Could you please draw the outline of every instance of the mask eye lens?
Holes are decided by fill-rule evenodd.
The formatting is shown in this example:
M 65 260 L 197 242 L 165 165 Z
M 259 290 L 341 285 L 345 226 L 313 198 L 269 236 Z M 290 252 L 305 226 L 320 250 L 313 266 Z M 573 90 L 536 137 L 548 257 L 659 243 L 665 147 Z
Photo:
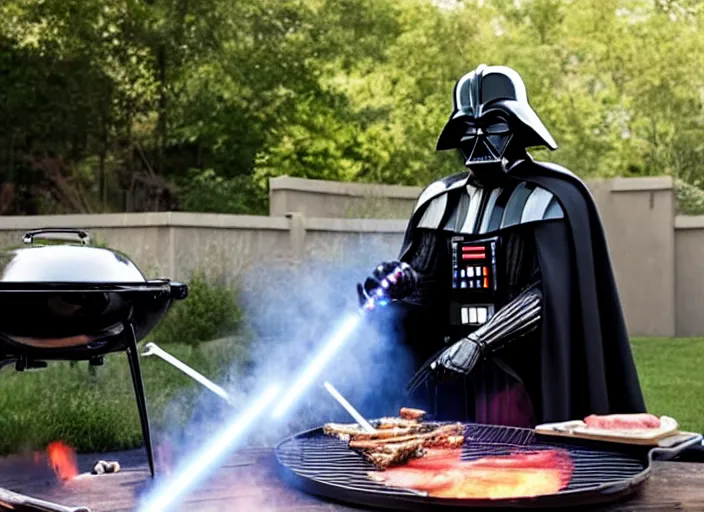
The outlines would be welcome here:
M 467 125 L 464 132 L 464 136 L 475 136 L 477 132 L 477 130 L 476 126 L 472 125 Z
M 486 127 L 486 132 L 489 134 L 504 134 L 510 131 L 508 123 L 504 121 L 498 121 L 491 124 Z

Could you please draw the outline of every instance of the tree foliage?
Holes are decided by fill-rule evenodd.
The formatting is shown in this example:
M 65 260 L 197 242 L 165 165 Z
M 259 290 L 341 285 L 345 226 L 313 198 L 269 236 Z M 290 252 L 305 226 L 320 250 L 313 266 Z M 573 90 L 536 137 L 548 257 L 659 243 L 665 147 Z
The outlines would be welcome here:
M 698 185 L 702 178 L 704 111 L 704 8 L 693 0 L 262 0 L 6 0 L 0 4 L 0 214 L 165 210 L 265 213 L 268 177 L 277 175 L 419 185 L 459 168 L 455 155 L 434 152 L 435 141 L 450 111 L 453 82 L 480 63 L 510 65 L 524 77 L 531 103 L 561 147 L 554 155 L 536 154 L 562 164 L 583 177 L 668 174 L 685 184 Z

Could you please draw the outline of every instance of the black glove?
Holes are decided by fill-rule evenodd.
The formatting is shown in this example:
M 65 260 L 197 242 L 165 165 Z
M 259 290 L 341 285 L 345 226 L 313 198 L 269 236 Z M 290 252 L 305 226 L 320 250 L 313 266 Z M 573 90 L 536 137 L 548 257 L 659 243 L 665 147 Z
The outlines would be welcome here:
M 417 272 L 412 269 L 407 263 L 398 261 L 381 262 L 374 270 L 371 276 L 366 279 L 364 284 L 358 283 L 357 288 L 358 297 L 360 306 L 370 309 L 374 307 L 375 301 L 384 300 L 397 300 L 408 296 L 416 289 L 419 280 Z
M 486 351 L 486 346 L 482 344 L 473 332 L 465 338 L 461 339 L 445 350 L 440 355 L 435 361 L 430 364 L 430 370 L 438 380 L 445 380 L 445 378 L 453 378 L 458 374 L 467 375 L 472 371 L 482 355 Z

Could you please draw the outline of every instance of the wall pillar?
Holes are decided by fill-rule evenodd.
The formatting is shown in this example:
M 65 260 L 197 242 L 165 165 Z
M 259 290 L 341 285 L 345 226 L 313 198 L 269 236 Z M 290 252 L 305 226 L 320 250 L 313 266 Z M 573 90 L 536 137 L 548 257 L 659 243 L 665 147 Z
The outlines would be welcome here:
M 303 260 L 305 253 L 305 237 L 306 233 L 305 218 L 303 214 L 299 212 L 289 212 L 284 215 L 289 219 L 289 236 L 291 248 L 291 253 L 294 258 L 299 261 Z

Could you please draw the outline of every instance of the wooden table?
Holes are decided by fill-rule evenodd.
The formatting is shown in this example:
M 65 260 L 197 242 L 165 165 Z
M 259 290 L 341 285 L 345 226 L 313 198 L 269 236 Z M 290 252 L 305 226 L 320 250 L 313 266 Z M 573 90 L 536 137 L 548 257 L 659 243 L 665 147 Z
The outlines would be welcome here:
M 286 485 L 278 476 L 274 456 L 270 450 L 258 449 L 246 449 L 229 459 L 219 471 L 187 497 L 181 511 L 214 512 L 245 511 L 262 512 L 348 512 L 363 510 L 326 501 L 303 493 Z M 57 484 L 48 468 L 38 468 L 29 460 L 10 458 L 0 460 L 0 486 L 23 494 L 68 506 L 85 506 L 96 512 L 135 511 L 140 496 L 151 484 L 142 450 L 99 455 L 100 460 L 119 460 L 123 470 L 116 474 L 82 476 L 64 485 Z M 645 482 L 640 492 L 624 502 L 599 507 L 594 509 L 610 512 L 633 512 L 669 510 L 704 511 L 704 464 L 677 462 L 655 462 L 652 476 Z M 98 456 L 83 455 L 79 457 L 79 470 L 88 472 Z

